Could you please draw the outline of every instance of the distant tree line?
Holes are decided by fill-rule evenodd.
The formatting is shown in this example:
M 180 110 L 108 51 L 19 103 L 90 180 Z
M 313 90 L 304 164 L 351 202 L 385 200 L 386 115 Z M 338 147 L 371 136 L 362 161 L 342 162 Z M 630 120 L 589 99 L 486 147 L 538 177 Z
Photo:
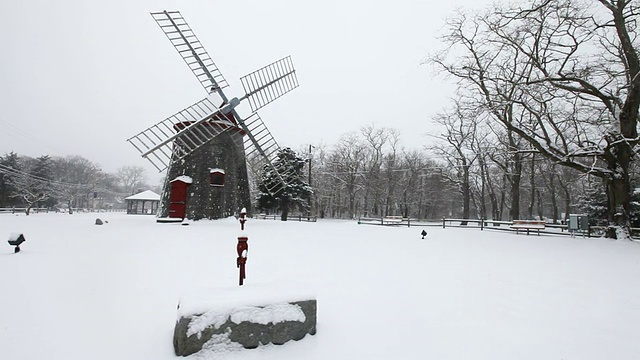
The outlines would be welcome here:
M 288 192 L 293 195 L 286 206 L 303 216 L 310 210 L 312 215 L 324 218 L 347 218 L 397 216 L 435 220 L 443 218 L 511 220 L 516 219 L 545 219 L 554 223 L 566 222 L 570 213 L 584 213 L 590 215 L 593 223 L 607 224 L 607 203 L 605 186 L 599 178 L 556 163 L 533 151 L 514 150 L 515 139 L 501 133 L 495 133 L 473 121 L 474 115 L 459 108 L 457 112 L 444 112 L 436 116 L 433 121 L 440 125 L 441 133 L 430 134 L 434 141 L 426 148 L 409 150 L 405 149 L 396 130 L 372 125 L 364 127 L 359 131 L 343 134 L 337 144 L 331 147 L 322 144 L 311 147 L 312 151 L 301 149 L 295 154 L 289 149 L 283 158 L 295 159 L 289 163 L 298 165 L 298 184 Z M 257 207 L 263 211 L 284 211 L 283 204 L 266 195 L 264 191 L 258 191 Z M 634 209 L 640 202 L 635 202 L 631 221 L 634 226 L 640 226 L 639 212 Z M 274 181 L 271 174 L 257 181 L 259 187 L 263 181 Z M 640 194 L 634 192 L 633 199 L 640 200 Z M 306 189 L 309 182 L 312 192 L 311 197 Z M 638 179 L 638 173 L 634 167 L 633 178 Z M 311 164 L 311 176 L 307 175 Z
M 11 152 L 0 157 L 0 208 L 25 208 L 28 215 L 32 208 L 66 208 L 71 213 L 76 209 L 81 208 L 104 209 L 125 207 L 123 198 L 137 191 L 151 188 L 146 183 L 146 177 L 144 168 L 137 166 L 124 166 L 118 169 L 114 175 L 101 171 L 100 166 L 80 156 L 52 157 L 45 155 L 35 158 Z
M 345 134 L 336 146 L 329 149 L 317 147 L 312 160 L 314 194 L 311 207 L 321 216 L 342 217 L 400 215 L 424 218 L 447 216 L 466 218 L 479 217 L 496 219 L 547 218 L 553 221 L 565 220 L 570 212 L 585 212 L 607 225 L 606 237 L 629 240 L 630 226 L 638 226 L 638 155 L 640 140 L 637 129 L 640 106 L 640 39 L 638 35 L 639 1 L 615 0 L 528 0 L 518 2 L 496 3 L 485 9 L 459 10 L 448 19 L 440 34 L 443 50 L 429 54 L 425 62 L 455 82 L 457 90 L 450 103 L 433 120 L 441 126 L 436 144 L 426 149 L 406 151 L 399 146 L 397 133 L 389 129 L 364 128 L 358 133 Z

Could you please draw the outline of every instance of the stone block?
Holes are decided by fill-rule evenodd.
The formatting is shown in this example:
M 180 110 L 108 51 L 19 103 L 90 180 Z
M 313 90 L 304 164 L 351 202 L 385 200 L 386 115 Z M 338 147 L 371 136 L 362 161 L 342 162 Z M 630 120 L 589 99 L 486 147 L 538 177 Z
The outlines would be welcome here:
M 287 302 L 280 302 L 263 305 L 242 305 L 234 308 L 224 307 L 220 309 L 214 308 L 202 313 L 180 316 L 175 326 L 173 343 L 176 355 L 187 356 L 195 353 L 208 346 L 215 346 L 215 343 L 234 343 L 248 349 L 271 343 L 277 345 L 281 345 L 291 340 L 300 340 L 308 334 L 314 335 L 316 331 L 317 311 L 317 303 L 315 299 Z

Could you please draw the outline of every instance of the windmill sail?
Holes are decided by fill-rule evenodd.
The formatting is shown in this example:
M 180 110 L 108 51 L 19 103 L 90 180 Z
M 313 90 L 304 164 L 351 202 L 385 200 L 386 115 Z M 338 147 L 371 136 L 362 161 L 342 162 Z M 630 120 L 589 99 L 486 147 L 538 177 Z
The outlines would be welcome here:
M 215 92 L 228 86 L 227 82 L 192 30 L 178 11 L 163 11 L 159 12 L 151 13 L 152 16 L 193 73 L 204 88 L 209 93 Z
M 255 71 L 245 76 L 240 79 L 246 94 L 244 98 L 248 99 L 252 112 L 254 112 L 297 87 L 298 83 L 291 57 L 288 56 Z
M 218 135 L 226 131 L 238 131 L 237 125 L 231 114 L 226 115 L 212 103 L 208 97 L 202 100 L 135 135 L 127 140 L 131 144 L 160 171 L 166 169 L 171 162 L 182 159 L 197 149 L 206 144 Z
M 243 121 L 239 121 L 239 126 L 246 132 L 247 136 L 245 137 L 244 144 L 247 162 L 254 173 L 260 174 L 266 166 L 271 170 L 279 177 L 280 181 L 272 184 L 265 184 L 269 193 L 275 194 L 285 189 L 290 180 L 296 175 L 292 168 L 286 169 L 277 168 L 274 164 L 280 151 L 280 147 L 260 117 L 257 113 L 253 113 L 252 115 Z

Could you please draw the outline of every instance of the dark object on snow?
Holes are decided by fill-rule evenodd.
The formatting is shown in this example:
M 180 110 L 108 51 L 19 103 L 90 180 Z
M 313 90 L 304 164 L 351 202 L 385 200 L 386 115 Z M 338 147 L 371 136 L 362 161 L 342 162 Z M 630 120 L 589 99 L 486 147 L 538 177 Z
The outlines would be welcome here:
M 238 237 L 237 250 L 237 266 L 239 269 L 239 286 L 243 286 L 243 282 L 246 277 L 245 266 L 247 261 L 248 249 L 248 237 L 244 236 Z
M 214 324 L 209 325 L 199 333 L 188 335 L 190 322 L 197 320 L 203 314 L 198 314 L 187 317 L 180 317 L 175 326 L 173 342 L 176 355 L 181 356 L 188 356 L 201 350 L 204 344 L 211 340 L 213 336 L 227 336 L 230 341 L 241 344 L 246 349 L 256 348 L 261 344 L 265 345 L 270 343 L 281 345 L 290 340 L 301 340 L 306 334 L 315 335 L 316 331 L 316 321 L 317 304 L 316 299 L 291 302 L 289 304 L 299 306 L 305 316 L 305 321 L 286 321 L 263 324 L 247 321 L 234 323 L 229 315 L 225 322 L 218 327 Z
M 422 230 L 421 235 L 422 235 L 422 239 L 424 239 L 427 234 L 428 233 L 424 230 Z
M 8 242 L 10 246 L 15 246 L 14 253 L 18 253 L 20 250 L 20 244 L 22 244 L 26 240 L 23 235 L 23 234 L 16 233 L 12 233 L 9 238 Z
M 95 222 L 95 225 L 103 225 L 103 221 L 101 219 L 97 218 Z

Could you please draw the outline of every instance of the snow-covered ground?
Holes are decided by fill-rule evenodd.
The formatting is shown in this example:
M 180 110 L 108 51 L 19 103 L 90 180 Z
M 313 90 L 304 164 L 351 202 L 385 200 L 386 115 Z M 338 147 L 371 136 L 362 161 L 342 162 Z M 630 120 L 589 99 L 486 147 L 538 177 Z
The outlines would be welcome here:
M 212 354 L 218 359 L 439 359 L 580 359 L 640 359 L 640 344 L 637 340 L 640 318 L 640 243 L 552 236 L 529 236 L 489 230 L 450 228 L 427 228 L 428 236 L 422 241 L 419 228 L 385 227 L 330 220 L 308 223 L 248 220 L 249 247 L 246 286 L 304 286 L 313 289 L 318 299 L 318 334 L 284 345 Z M 196 222 L 188 226 L 155 223 L 155 218 L 111 213 L 91 214 L 69 214 L 0 215 L 0 236 L 5 236 L 4 245 L 0 245 L 0 269 L 2 289 L 0 296 L 0 359 L 15 360 L 101 360 L 160 360 L 173 359 L 172 335 L 178 301 L 185 295 L 207 291 L 213 296 L 237 285 L 235 242 L 240 228 L 235 219 Z M 24 233 L 26 241 L 17 255 L 5 241 L 15 232 Z M 109 222 L 101 226 L 93 225 L 97 216 Z

